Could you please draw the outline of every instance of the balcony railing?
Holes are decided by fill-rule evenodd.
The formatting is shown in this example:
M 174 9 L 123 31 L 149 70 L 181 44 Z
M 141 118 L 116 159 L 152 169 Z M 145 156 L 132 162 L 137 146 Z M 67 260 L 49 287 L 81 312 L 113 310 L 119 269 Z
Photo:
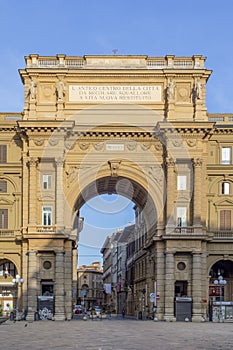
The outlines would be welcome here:
M 19 234 L 19 231 L 12 230 L 6 229 L 0 229 L 0 238 L 8 238 L 15 237 L 16 234 Z
M 190 235 L 201 235 L 205 234 L 205 230 L 203 230 L 202 226 L 177 226 L 175 227 L 167 227 L 166 230 L 166 234 L 173 234 Z
M 233 231 L 231 230 L 214 230 L 210 231 L 207 231 L 213 234 L 213 238 L 216 239 L 233 239 Z
M 56 226 L 46 225 L 48 226 L 44 225 L 39 225 L 41 226 L 36 226 L 36 232 L 41 232 L 45 233 L 43 232 L 50 233 L 55 233 L 56 231 Z

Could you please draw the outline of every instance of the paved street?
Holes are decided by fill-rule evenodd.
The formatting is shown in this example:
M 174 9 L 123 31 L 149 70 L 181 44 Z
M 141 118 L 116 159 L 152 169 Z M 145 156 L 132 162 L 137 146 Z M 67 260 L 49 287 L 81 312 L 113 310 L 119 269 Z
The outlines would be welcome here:
M 15 323 L 10 322 L 0 325 L 0 350 L 18 349 L 23 350 L 55 349 L 114 350 L 144 350 L 151 349 L 165 350 L 184 349 L 197 349 L 201 350 L 210 349 L 216 349 L 229 350 L 233 348 L 233 323 L 186 323 L 176 322 L 172 323 L 134 320 L 113 320 L 90 320 L 86 321 L 80 320 L 75 320 L 62 322 L 44 321 L 30 322 L 20 321 Z

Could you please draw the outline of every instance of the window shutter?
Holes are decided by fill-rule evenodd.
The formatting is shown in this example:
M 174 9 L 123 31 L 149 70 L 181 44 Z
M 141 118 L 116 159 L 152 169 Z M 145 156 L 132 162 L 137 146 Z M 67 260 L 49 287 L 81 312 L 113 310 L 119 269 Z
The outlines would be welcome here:
M 5 145 L 0 145 L 0 163 L 6 163 L 7 155 L 7 146 Z
M 0 180 L 0 192 L 6 193 L 7 191 L 7 181 L 3 180 Z
M 5 229 L 9 228 L 8 227 L 8 209 L 0 209 L 0 228 Z
M 221 210 L 220 213 L 220 230 L 231 230 L 231 210 Z

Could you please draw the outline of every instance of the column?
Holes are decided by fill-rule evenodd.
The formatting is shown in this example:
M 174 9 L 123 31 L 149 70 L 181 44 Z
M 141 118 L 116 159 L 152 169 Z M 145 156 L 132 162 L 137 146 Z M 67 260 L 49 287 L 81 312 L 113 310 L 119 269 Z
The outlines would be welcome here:
M 156 255 L 156 283 L 157 281 L 156 288 L 157 289 L 156 293 L 159 297 L 160 298 L 156 300 L 156 316 L 158 320 L 163 320 L 164 316 L 165 304 L 164 286 L 165 286 L 164 282 L 165 278 L 165 256 L 163 251 L 158 251 Z
M 166 195 L 167 199 L 166 204 L 166 222 L 167 230 L 165 231 L 170 231 L 172 230 L 168 228 L 170 227 L 174 227 L 175 225 L 174 212 L 174 189 L 176 188 L 175 177 L 174 166 L 175 168 L 175 160 L 171 158 L 170 158 L 166 160 L 167 170 L 166 189 Z
M 64 160 L 60 157 L 56 159 L 56 223 L 57 227 L 62 228 L 64 228 L 64 196 L 63 177 L 63 168 Z
M 35 314 L 37 310 L 37 296 L 38 292 L 37 290 L 38 286 L 37 279 L 38 274 L 37 259 L 37 251 L 28 251 L 27 256 L 28 254 L 28 290 L 27 294 L 28 298 L 28 307 L 27 320 L 34 320 Z
M 78 258 L 77 247 L 74 247 L 72 251 L 72 305 L 76 304 L 77 298 L 77 272 Z
M 165 314 L 164 319 L 167 321 L 175 321 L 174 312 L 174 261 L 174 254 L 175 253 L 167 251 L 169 252 L 166 252 L 165 275 Z
M 35 226 L 37 221 L 37 173 L 37 169 L 38 159 L 36 158 L 31 158 L 29 162 L 29 201 L 28 205 L 29 215 L 29 225 L 31 226 Z
M 73 305 L 76 304 L 76 299 L 74 303 L 72 301 L 72 286 L 73 288 L 72 281 L 72 253 L 73 255 L 72 246 L 72 242 L 70 241 L 66 243 L 66 251 L 64 257 L 64 284 L 65 292 L 64 290 L 65 304 L 65 313 L 67 320 L 71 320 L 72 316 Z M 76 268 L 76 274 L 77 272 L 77 266 Z
M 193 225 L 196 226 L 201 226 L 201 207 L 202 195 L 201 191 L 202 183 L 202 160 L 199 158 L 195 158 L 194 160 L 193 158 L 194 176 L 194 186 L 193 191 L 194 195 L 193 216 Z
M 56 251 L 56 256 L 55 277 L 55 316 L 54 314 L 55 320 L 61 320 L 59 321 L 65 320 L 65 299 L 64 278 L 64 251 L 62 250 L 60 251 Z
M 193 312 L 192 321 L 195 322 L 199 322 L 203 320 L 202 315 L 201 305 L 202 291 L 202 270 L 201 257 L 201 253 L 197 252 L 194 252 L 192 257 L 193 261 L 192 268 L 192 288 L 193 308 Z

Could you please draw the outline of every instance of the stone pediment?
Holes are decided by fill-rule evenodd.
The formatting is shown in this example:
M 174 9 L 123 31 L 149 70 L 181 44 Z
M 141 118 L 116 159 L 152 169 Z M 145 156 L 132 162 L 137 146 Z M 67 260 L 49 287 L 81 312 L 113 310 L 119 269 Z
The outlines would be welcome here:
M 233 201 L 229 199 L 223 199 L 218 201 L 213 205 L 218 206 L 233 206 Z
M 7 206 L 12 205 L 14 204 L 14 201 L 12 201 L 6 198 L 2 197 L 0 197 L 0 204 L 3 205 L 9 205 Z

